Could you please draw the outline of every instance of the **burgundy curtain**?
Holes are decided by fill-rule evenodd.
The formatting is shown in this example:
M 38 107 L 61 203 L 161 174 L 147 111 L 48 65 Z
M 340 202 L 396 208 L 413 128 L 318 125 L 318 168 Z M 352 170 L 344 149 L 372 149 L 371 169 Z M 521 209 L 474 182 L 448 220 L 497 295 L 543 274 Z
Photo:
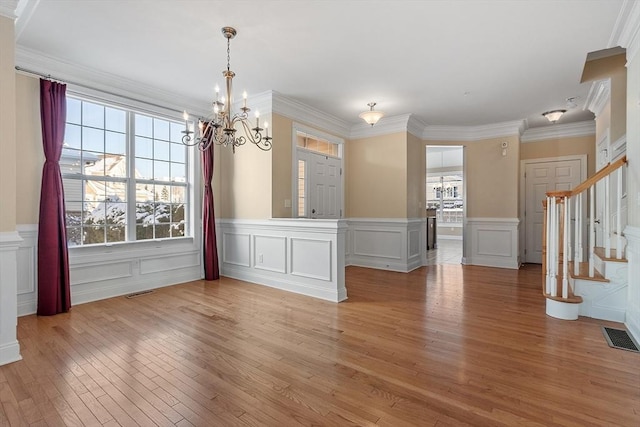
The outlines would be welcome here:
M 40 86 L 42 134 L 45 159 L 42 175 L 38 240 L 38 298 L 37 315 L 52 315 L 68 311 L 71 307 L 67 243 L 66 237 L 64 193 L 59 161 L 63 147 L 66 113 L 66 85 L 41 79 Z
M 203 207 L 203 252 L 204 262 L 205 280 L 214 280 L 219 279 L 219 268 L 215 226 L 214 203 L 213 193 L 211 185 L 214 169 L 214 143 L 212 142 L 208 148 L 202 152 L 201 158 L 204 184 Z M 203 138 L 212 138 L 211 132 L 211 128 L 208 128 Z

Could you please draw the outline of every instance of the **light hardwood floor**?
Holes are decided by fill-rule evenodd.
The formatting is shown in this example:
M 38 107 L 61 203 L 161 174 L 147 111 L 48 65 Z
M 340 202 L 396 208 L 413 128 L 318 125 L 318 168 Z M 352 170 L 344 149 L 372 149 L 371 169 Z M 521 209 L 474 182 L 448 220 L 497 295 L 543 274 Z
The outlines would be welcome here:
M 336 304 L 225 278 L 215 282 L 198 281 L 166 288 L 133 299 L 117 298 L 75 306 L 70 313 L 51 317 L 28 316 L 19 319 L 18 334 L 24 360 L 0 368 L 0 425 L 79 425 L 94 426 L 176 425 L 180 426 L 293 425 L 479 426 L 492 425 L 640 426 L 640 355 L 607 347 L 599 325 L 620 325 L 588 319 L 561 321 L 545 316 L 539 266 L 527 266 L 519 271 L 455 265 L 428 266 L 407 274 L 349 267 L 346 276 L 349 300 Z

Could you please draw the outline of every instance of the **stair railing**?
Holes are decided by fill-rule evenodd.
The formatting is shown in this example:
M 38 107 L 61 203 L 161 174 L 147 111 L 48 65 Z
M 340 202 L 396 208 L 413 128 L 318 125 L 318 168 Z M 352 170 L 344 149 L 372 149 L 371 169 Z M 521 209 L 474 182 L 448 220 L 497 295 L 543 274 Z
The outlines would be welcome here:
M 552 191 L 546 193 L 546 199 L 543 203 L 545 215 L 543 225 L 543 294 L 554 299 L 568 299 L 573 295 L 569 285 L 569 262 L 573 262 L 573 275 L 578 276 L 581 271 L 580 267 L 583 262 L 584 246 L 582 229 L 586 220 L 583 210 L 584 199 L 588 190 L 589 215 L 588 256 L 588 277 L 595 277 L 595 250 L 596 246 L 595 215 L 595 188 L 597 183 L 603 181 L 604 215 L 602 219 L 604 253 L 606 258 L 611 258 L 611 236 L 616 236 L 616 258 L 623 259 L 622 219 L 621 214 L 623 191 L 623 182 L 622 167 L 628 163 L 625 155 L 623 157 L 603 168 L 591 177 L 569 191 Z M 616 212 L 612 230 L 611 217 L 610 176 L 616 171 L 615 190 Z M 575 219 L 573 236 L 569 224 L 572 212 Z

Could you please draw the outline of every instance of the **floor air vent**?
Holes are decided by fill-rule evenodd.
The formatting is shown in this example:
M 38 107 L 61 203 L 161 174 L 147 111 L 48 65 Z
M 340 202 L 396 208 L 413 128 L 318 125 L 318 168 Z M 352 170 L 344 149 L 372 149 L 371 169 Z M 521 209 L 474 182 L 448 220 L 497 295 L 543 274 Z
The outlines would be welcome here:
M 128 299 L 129 299 L 145 295 L 155 292 L 152 290 L 145 290 L 147 291 L 142 291 L 126 295 L 125 297 Z
M 621 349 L 634 352 L 640 352 L 640 350 L 637 344 L 629 334 L 624 330 L 602 327 L 603 333 L 607 342 L 609 346 L 614 348 Z

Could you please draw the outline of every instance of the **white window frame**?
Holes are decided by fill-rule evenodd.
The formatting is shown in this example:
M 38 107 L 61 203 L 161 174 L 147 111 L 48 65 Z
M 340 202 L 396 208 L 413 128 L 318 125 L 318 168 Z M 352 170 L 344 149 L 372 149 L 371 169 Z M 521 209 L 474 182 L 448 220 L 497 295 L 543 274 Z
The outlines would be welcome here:
M 125 259 L 134 254 L 130 251 L 134 251 L 137 255 L 165 253 L 169 255 L 186 250 L 200 249 L 201 233 L 201 214 L 202 206 L 200 194 L 201 190 L 200 163 L 197 149 L 187 148 L 186 176 L 188 181 L 186 189 L 186 196 L 188 207 L 184 217 L 187 221 L 184 237 L 178 237 L 117 242 L 106 242 L 102 244 L 95 244 L 72 246 L 68 248 L 70 259 L 77 259 L 81 257 L 88 262 L 93 262 L 105 259 L 105 254 L 109 254 L 106 259 Z M 143 102 L 79 86 L 68 84 L 67 96 L 96 103 L 103 104 L 133 112 L 173 121 L 184 122 L 182 114 L 177 108 L 173 109 L 169 106 L 165 107 L 152 103 Z M 130 176 L 126 178 L 128 185 L 135 187 L 135 181 L 130 172 Z M 127 157 L 133 152 L 128 148 Z M 135 204 L 135 198 L 127 202 Z M 128 223 L 127 228 L 136 226 Z M 128 132 L 132 129 L 129 125 Z

